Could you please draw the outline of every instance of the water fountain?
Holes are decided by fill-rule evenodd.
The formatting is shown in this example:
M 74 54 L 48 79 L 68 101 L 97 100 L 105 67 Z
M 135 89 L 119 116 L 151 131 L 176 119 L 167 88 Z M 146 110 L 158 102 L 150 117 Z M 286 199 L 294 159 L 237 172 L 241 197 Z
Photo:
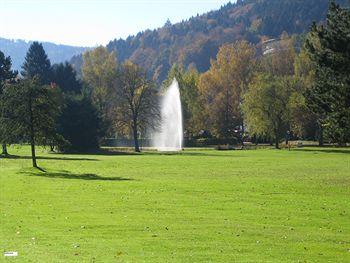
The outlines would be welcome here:
M 161 105 L 161 117 L 160 130 L 154 134 L 153 143 L 155 148 L 159 151 L 178 151 L 182 150 L 183 136 L 182 110 L 180 96 L 179 85 L 175 77 L 172 83 L 166 90 L 162 98 Z

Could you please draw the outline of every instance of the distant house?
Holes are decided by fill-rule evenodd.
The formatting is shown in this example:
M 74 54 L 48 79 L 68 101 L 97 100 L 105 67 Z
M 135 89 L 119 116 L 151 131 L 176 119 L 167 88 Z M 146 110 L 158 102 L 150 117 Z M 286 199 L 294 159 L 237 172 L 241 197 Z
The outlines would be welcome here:
M 263 55 L 267 55 L 272 53 L 276 51 L 277 50 L 279 50 L 281 45 L 280 44 L 280 39 L 269 39 L 263 42 L 262 43 L 262 51 Z

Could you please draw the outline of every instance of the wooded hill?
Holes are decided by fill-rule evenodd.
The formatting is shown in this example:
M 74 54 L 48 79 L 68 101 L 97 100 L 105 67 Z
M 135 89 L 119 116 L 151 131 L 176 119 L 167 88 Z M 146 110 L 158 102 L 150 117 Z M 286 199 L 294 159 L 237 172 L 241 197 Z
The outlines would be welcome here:
M 168 72 L 173 64 L 182 64 L 185 68 L 193 66 L 201 73 L 209 69 L 210 59 L 215 58 L 220 46 L 228 42 L 232 42 L 236 40 L 245 39 L 253 43 L 258 43 L 264 39 L 279 37 L 284 30 L 289 34 L 299 34 L 308 30 L 313 21 L 320 22 L 325 20 L 328 6 L 328 0 L 238 0 L 236 4 L 229 3 L 217 10 L 202 15 L 198 15 L 180 23 L 172 24 L 168 21 L 163 27 L 153 30 L 148 30 L 139 33 L 135 36 L 131 36 L 126 39 L 115 39 L 106 46 L 111 51 L 116 51 L 119 62 L 129 59 L 148 70 L 151 77 L 159 83 L 165 79 Z M 336 1 L 343 5 L 350 4 L 347 0 Z M 81 59 L 75 57 L 73 63 L 79 65 Z

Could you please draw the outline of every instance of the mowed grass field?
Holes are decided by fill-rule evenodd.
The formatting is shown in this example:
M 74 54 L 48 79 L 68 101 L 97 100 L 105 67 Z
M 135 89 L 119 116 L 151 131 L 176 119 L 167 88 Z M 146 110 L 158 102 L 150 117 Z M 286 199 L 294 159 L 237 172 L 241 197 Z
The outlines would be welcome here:
M 77 155 L 49 154 L 45 149 L 38 149 L 38 163 L 46 172 L 30 168 L 29 147 L 10 147 L 9 152 L 18 157 L 0 160 L 0 246 L 2 251 L 18 251 L 19 255 L 13 259 L 0 255 L 0 262 L 350 262 L 350 149 L 322 148 L 303 148 L 290 151 L 269 149 L 236 151 L 186 150 L 177 154 L 162 154 L 153 152 L 138 154 L 120 154 L 116 153 Z

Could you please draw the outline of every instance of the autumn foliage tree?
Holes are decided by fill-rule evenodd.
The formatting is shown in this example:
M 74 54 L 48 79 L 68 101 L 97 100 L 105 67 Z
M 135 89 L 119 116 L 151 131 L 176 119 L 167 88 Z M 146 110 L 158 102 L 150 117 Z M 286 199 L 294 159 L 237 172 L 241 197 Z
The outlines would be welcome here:
M 287 76 L 281 77 L 264 74 L 259 74 L 254 79 L 244 97 L 243 110 L 248 129 L 251 134 L 262 135 L 273 138 L 276 148 L 279 148 L 280 139 L 284 137 L 289 126 L 291 111 L 289 106 L 291 95 L 296 85 L 293 77 Z
M 117 75 L 117 65 L 116 56 L 115 52 L 109 52 L 104 46 L 99 46 L 93 50 L 85 52 L 83 56 L 83 62 L 82 71 L 83 79 L 89 87 L 92 101 L 96 108 L 97 108 L 106 127 L 110 127 L 112 118 L 111 115 L 110 116 L 113 102 L 111 100 L 111 94 L 114 88 Z
M 300 138 L 311 139 L 318 139 L 321 146 L 323 143 L 323 136 L 322 127 L 320 122 L 321 118 L 311 110 L 308 104 L 306 99 L 305 94 L 312 86 L 315 81 L 315 72 L 313 63 L 310 59 L 307 53 L 303 47 L 302 49 L 295 59 L 294 66 L 294 77 L 297 81 L 298 85 L 295 91 L 292 95 L 291 102 L 292 113 L 291 118 L 291 128 L 294 134 Z
M 140 152 L 139 137 L 146 128 L 151 128 L 155 126 L 159 118 L 159 110 L 157 98 L 157 91 L 153 83 L 148 79 L 144 70 L 131 62 L 127 60 L 120 68 L 118 76 L 118 79 L 115 91 L 116 100 L 115 101 L 116 105 L 115 110 L 117 120 L 117 124 L 120 129 L 130 130 L 134 141 L 134 147 L 136 152 Z
M 218 137 L 226 139 L 230 139 L 239 136 L 236 131 L 243 127 L 243 118 L 241 110 L 241 106 L 243 99 L 243 94 L 246 92 L 254 71 L 256 54 L 254 47 L 245 41 L 240 41 L 233 44 L 227 44 L 221 47 L 217 55 L 217 59 L 212 61 L 210 69 L 200 77 L 199 83 L 199 87 L 205 109 L 205 118 L 204 122 L 206 127 L 211 127 L 212 133 Z

